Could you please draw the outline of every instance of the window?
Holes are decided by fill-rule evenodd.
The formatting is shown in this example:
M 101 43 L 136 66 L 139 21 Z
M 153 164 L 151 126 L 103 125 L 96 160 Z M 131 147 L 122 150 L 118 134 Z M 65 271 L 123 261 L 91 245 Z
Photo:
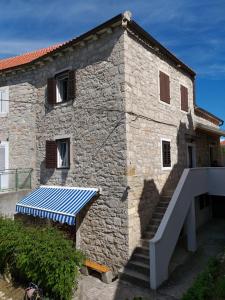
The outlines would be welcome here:
M 185 86 L 181 85 L 180 86 L 181 103 L 181 110 L 187 112 L 188 112 L 189 107 L 188 106 L 188 90 Z
M 70 140 L 71 139 L 68 138 L 64 139 L 60 139 L 53 141 L 46 141 L 46 168 L 50 169 L 51 168 L 70 168 Z
M 163 169 L 170 169 L 171 167 L 171 150 L 170 141 L 166 140 L 162 140 L 162 165 Z
M 8 103 L 9 97 L 9 92 L 8 87 L 4 87 L 0 88 L 0 114 L 4 114 L 8 113 L 9 101 Z
M 56 75 L 56 76 L 52 78 L 48 78 L 47 85 L 47 100 L 49 105 L 53 106 L 60 103 L 64 103 L 68 101 L 73 100 L 75 99 L 76 89 L 76 80 L 75 72 L 74 70 L 70 70 Z
M 62 74 L 57 76 L 56 79 L 56 86 L 57 90 L 56 97 L 56 101 L 57 103 L 64 102 L 68 101 L 68 88 L 69 84 L 68 83 L 69 79 L 68 76 L 68 72 Z
M 159 73 L 159 80 L 160 96 L 160 101 L 162 101 L 168 104 L 170 104 L 170 80 L 169 76 L 161 71 Z
M 65 139 L 61 140 L 57 140 L 57 167 L 60 168 L 69 168 L 69 157 L 70 155 L 69 150 L 70 146 L 69 139 Z

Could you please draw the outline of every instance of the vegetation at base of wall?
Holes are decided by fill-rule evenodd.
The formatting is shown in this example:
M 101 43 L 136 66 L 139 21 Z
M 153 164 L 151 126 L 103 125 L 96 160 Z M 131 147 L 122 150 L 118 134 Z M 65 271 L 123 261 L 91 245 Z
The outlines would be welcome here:
M 0 271 L 2 274 L 8 269 L 12 275 L 13 279 L 24 283 L 33 282 L 39 285 L 43 290 L 45 295 L 51 298 L 67 300 L 71 299 L 73 288 L 76 286 L 79 268 L 81 267 L 84 260 L 82 253 L 75 249 L 71 241 L 65 238 L 62 233 L 55 228 L 49 227 L 40 227 L 36 228 L 32 227 L 25 227 L 21 222 L 0 218 Z
M 182 300 L 220 300 L 225 299 L 225 263 L 224 259 L 220 260 L 215 258 L 210 260 L 207 266 L 203 272 L 198 275 L 191 288 L 186 292 L 182 298 Z

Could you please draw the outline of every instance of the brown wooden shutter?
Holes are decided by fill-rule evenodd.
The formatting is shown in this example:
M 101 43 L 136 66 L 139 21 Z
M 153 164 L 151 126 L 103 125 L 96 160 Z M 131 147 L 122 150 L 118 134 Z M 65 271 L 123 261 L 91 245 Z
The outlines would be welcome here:
M 160 83 L 160 100 L 166 103 L 170 104 L 170 79 L 168 75 L 160 71 L 159 75 Z
M 181 110 L 188 112 L 188 89 L 182 85 L 180 85 L 181 101 Z
M 54 141 L 46 141 L 46 168 L 56 168 L 57 166 L 57 143 Z
M 68 72 L 68 100 L 74 100 L 76 95 L 75 96 L 76 92 L 76 74 L 75 70 L 72 70 Z
M 48 102 L 50 105 L 54 105 L 56 102 L 56 82 L 55 78 L 49 78 L 47 82 L 47 98 Z

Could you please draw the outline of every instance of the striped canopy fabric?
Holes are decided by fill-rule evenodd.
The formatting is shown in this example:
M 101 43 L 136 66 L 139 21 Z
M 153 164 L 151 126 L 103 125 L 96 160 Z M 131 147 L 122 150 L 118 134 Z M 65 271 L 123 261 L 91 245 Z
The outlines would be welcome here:
M 16 212 L 40 217 L 50 219 L 71 225 L 75 225 L 75 218 L 77 213 L 81 210 L 83 206 L 95 196 L 97 195 L 99 189 L 91 188 L 65 187 L 50 186 L 42 186 L 35 190 L 21 200 L 16 204 Z

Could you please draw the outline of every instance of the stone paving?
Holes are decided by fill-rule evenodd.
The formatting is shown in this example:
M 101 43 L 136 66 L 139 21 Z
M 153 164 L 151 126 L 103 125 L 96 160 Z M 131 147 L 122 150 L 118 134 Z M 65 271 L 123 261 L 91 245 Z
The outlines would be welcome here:
M 180 300 L 183 294 L 192 284 L 197 274 L 203 270 L 209 258 L 217 255 L 224 251 L 225 245 L 225 220 L 214 220 L 201 229 L 198 234 L 198 241 L 199 247 L 197 252 L 188 256 L 183 264 L 181 264 L 175 268 L 167 282 L 156 292 L 134 286 L 117 280 L 109 284 L 105 284 L 98 279 L 92 276 L 84 277 L 80 280 L 79 288 L 73 300 L 135 300 L 139 300 L 138 296 L 142 300 Z
M 24 297 L 24 289 L 23 289 L 19 287 L 15 287 L 13 286 L 9 283 L 2 279 L 0 279 L 0 300 L 22 300 Z

